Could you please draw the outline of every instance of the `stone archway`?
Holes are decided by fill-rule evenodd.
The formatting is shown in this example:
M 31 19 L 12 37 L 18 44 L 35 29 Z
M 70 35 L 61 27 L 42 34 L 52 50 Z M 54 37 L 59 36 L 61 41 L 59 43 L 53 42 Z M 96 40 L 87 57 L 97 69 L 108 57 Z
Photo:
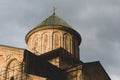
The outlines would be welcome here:
M 8 80 L 12 78 L 11 77 L 15 79 L 13 80 L 19 80 L 21 77 L 21 64 L 17 59 L 13 59 L 9 61 L 6 67 L 6 71 L 4 77 L 5 77 L 4 80 Z

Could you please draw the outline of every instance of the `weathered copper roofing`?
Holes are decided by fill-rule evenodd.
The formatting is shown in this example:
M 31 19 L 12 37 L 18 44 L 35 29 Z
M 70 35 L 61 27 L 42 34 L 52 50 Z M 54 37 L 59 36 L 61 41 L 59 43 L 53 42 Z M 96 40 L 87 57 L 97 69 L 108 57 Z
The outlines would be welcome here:
M 39 28 L 45 26 L 61 26 L 71 28 L 71 26 L 66 22 L 57 16 L 57 15 L 54 14 L 52 15 L 46 19 L 42 22 L 36 27 L 33 29 Z

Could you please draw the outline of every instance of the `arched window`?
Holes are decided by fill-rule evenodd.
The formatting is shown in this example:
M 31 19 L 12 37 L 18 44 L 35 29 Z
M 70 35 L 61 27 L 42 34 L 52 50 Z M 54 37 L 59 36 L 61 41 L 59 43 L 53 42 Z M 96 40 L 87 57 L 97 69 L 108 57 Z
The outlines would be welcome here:
M 64 48 L 69 52 L 71 52 L 71 39 L 69 35 L 68 34 L 64 34 L 63 36 L 64 42 Z
M 60 46 L 60 33 L 56 32 L 54 33 L 53 34 L 53 49 L 59 48 Z
M 35 53 L 39 53 L 39 35 L 37 34 L 35 35 L 34 36 L 32 42 L 32 48 L 33 46 L 32 51 Z
M 49 37 L 47 33 L 44 33 L 42 36 L 42 53 L 44 53 L 48 51 L 49 49 Z

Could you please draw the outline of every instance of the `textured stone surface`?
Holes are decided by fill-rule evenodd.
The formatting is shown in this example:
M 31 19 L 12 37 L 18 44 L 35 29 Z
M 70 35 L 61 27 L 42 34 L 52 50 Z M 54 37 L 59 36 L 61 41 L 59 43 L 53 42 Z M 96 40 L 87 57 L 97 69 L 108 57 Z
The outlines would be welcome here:
M 6 80 L 6 79 L 11 77 L 15 75 L 17 76 L 15 78 L 19 77 L 20 79 L 21 69 L 22 71 L 21 64 L 21 63 L 23 59 L 23 49 L 13 47 L 7 46 L 5 46 L 1 45 L 0 48 L 0 68 L 1 72 L 0 75 L 1 73 L 0 79 L 2 80 Z
M 28 45 L 28 49 L 34 53 L 38 54 L 38 55 L 42 54 L 46 52 L 48 52 L 57 48 L 60 48 L 61 47 L 65 49 L 76 57 L 79 58 L 79 46 L 77 38 L 71 33 L 68 32 L 63 30 L 57 29 L 44 29 L 46 30 L 41 30 L 36 32 L 30 36 L 28 40 L 28 44 L 26 45 Z

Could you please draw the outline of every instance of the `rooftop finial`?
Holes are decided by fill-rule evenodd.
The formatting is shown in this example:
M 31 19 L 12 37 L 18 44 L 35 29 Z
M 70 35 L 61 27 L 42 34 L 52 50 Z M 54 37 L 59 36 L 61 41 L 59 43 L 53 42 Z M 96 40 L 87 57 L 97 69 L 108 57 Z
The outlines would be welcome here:
M 53 15 L 55 15 L 55 9 L 56 9 L 54 5 L 53 10 Z

